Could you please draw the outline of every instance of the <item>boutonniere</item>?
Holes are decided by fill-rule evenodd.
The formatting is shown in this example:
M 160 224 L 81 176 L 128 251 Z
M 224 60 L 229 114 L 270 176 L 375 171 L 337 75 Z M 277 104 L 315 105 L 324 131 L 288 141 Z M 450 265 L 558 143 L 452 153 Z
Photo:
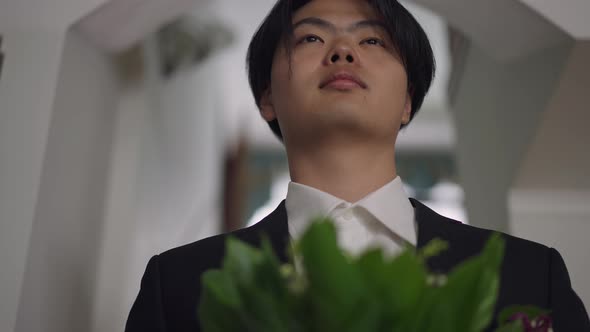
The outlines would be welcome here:
M 329 219 L 320 219 L 313 222 L 290 252 L 290 263 L 282 265 L 274 253 L 268 240 L 264 240 L 260 249 L 252 247 L 233 238 L 227 239 L 227 250 L 221 269 L 207 271 L 202 278 L 202 295 L 198 310 L 202 328 L 204 332 L 225 331 L 289 332 L 328 331 L 394 331 L 479 332 L 491 325 L 499 287 L 499 273 L 504 251 L 504 242 L 498 233 L 491 236 L 480 254 L 461 263 L 446 275 L 436 275 L 427 270 L 426 261 L 447 248 L 445 241 L 435 239 L 419 250 L 407 249 L 395 257 L 387 257 L 380 248 L 369 250 L 353 258 L 338 247 L 335 228 Z M 547 311 L 533 307 L 513 306 L 503 310 L 498 317 L 496 332 L 525 331 L 551 331 L 551 322 Z

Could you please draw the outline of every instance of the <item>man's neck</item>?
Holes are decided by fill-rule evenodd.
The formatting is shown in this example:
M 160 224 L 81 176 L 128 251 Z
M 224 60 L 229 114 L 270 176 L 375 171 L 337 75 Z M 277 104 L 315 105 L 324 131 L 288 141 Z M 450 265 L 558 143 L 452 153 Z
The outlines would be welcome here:
M 290 173 L 292 181 L 310 186 L 331 194 L 344 200 L 353 203 L 358 201 L 370 193 L 380 188 L 397 177 L 396 173 L 394 148 L 391 143 L 380 146 L 367 146 L 367 144 L 340 144 L 325 145 L 312 148 L 308 147 L 304 149 L 291 148 L 288 152 Z

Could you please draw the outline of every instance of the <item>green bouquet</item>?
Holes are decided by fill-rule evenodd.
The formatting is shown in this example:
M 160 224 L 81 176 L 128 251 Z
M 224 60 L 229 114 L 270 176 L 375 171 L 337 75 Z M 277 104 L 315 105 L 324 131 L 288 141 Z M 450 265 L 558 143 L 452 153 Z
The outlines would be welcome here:
M 328 219 L 315 221 L 293 247 L 290 264 L 281 264 L 268 241 L 264 240 L 260 250 L 232 238 L 228 239 L 226 254 L 221 269 L 207 271 L 202 278 L 203 291 L 198 311 L 203 331 L 312 332 L 398 331 L 481 332 L 491 324 L 499 287 L 499 273 L 504 251 L 504 242 L 498 234 L 491 236 L 480 255 L 470 258 L 454 268 L 448 275 L 436 275 L 428 271 L 425 261 L 446 249 L 447 243 L 436 239 L 418 251 L 408 248 L 396 257 L 386 257 L 381 249 L 371 249 L 357 257 L 350 257 L 338 247 L 335 227 Z M 519 331 L 551 331 L 551 323 L 546 311 L 531 307 L 514 306 L 505 309 L 499 314 L 496 332 Z

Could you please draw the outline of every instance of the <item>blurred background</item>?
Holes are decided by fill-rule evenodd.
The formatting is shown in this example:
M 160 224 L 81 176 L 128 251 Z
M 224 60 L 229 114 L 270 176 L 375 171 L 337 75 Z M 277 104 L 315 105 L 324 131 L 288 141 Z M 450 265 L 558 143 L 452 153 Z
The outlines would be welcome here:
M 247 43 L 275 0 L 3 0 L 0 4 L 0 331 L 122 331 L 147 261 L 152 255 L 208 236 L 254 223 L 274 209 L 285 196 L 289 179 L 283 147 L 260 118 L 248 86 L 244 64 Z M 566 260 L 574 288 L 589 308 L 590 252 L 590 130 L 590 2 L 582 0 L 410 0 L 403 2 L 424 27 L 431 40 L 438 65 L 436 81 L 416 119 L 401 134 L 397 147 L 398 169 L 410 195 L 420 199 L 442 214 L 476 226 L 503 231 L 557 248 Z

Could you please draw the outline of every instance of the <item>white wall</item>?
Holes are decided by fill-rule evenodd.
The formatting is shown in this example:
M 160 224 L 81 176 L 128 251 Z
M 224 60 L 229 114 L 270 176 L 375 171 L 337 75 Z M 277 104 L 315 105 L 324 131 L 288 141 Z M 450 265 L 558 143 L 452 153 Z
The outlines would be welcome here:
M 222 160 L 224 156 L 225 143 L 222 102 L 223 88 L 218 74 L 223 71 L 219 59 L 210 59 L 177 73 L 166 80 L 158 74 L 157 56 L 150 41 L 146 44 L 148 65 L 146 76 L 151 107 L 147 114 L 142 136 L 141 161 L 137 176 L 139 185 L 138 224 L 144 235 L 151 237 L 144 240 L 163 250 L 179 244 L 192 242 L 207 235 L 211 235 L 220 229 L 217 225 L 220 205 L 220 191 L 222 180 Z
M 123 79 L 120 86 L 116 108 L 115 126 L 112 137 L 113 143 L 110 159 L 109 174 L 106 184 L 104 215 L 101 234 L 101 248 L 97 262 L 96 284 L 93 294 L 93 312 L 90 331 L 121 331 L 130 306 L 129 299 L 135 295 L 138 279 L 131 285 L 128 280 L 132 267 L 138 265 L 138 258 L 130 251 L 136 241 L 138 181 L 137 171 L 140 167 L 141 158 L 142 134 L 147 113 L 150 108 L 145 82 L 141 76 Z M 141 55 L 139 51 L 132 60 L 138 62 L 138 68 L 142 66 Z
M 233 43 L 216 54 L 215 61 L 219 63 L 220 69 L 214 76 L 221 82 L 219 93 L 226 97 L 219 101 L 224 115 L 223 123 L 226 133 L 228 144 L 237 144 L 242 133 L 255 144 L 282 149 L 282 145 L 274 136 L 264 121 L 260 116 L 249 87 L 246 71 L 246 54 L 249 43 L 257 28 L 276 1 L 272 0 L 251 0 L 247 1 L 231 0 L 216 0 L 209 3 L 205 9 L 201 6 L 196 8 L 190 13 L 200 22 L 220 22 L 232 32 L 234 39 Z
M 590 140 L 590 132 L 587 127 L 590 122 L 590 63 L 590 41 L 579 41 L 572 48 L 567 57 L 567 62 L 557 81 L 555 90 L 550 94 L 548 103 L 542 110 L 540 121 L 528 148 L 525 153 L 517 175 L 514 181 L 514 188 L 534 189 L 590 190 L 590 150 L 586 147 Z
M 124 86 L 120 93 L 117 124 L 114 141 L 103 235 L 103 248 L 100 254 L 99 277 L 95 294 L 95 309 L 91 331 L 114 331 L 123 329 L 130 308 L 137 295 L 142 274 L 150 257 L 169 249 L 218 233 L 220 229 L 222 168 L 225 144 L 220 96 L 222 88 L 219 78 L 220 62 L 215 60 L 200 64 L 165 80 L 158 74 L 158 57 L 153 38 L 143 44 L 142 56 L 144 74 L 138 83 Z
M 31 0 L 8 0 L 0 2 L 0 32 L 4 37 L 4 50 L 6 54 L 0 86 L 0 265 L 4 267 L 0 272 L 0 331 L 8 331 L 14 330 L 34 217 L 55 91 L 65 36 L 66 27 L 93 8 L 105 2 L 105 0 L 57 0 L 53 1 Z
M 179 85 L 188 84 L 164 109 L 148 107 L 149 103 L 157 100 L 144 85 L 120 87 L 116 84 L 106 84 L 111 74 L 104 57 L 78 36 L 69 36 L 66 46 L 66 32 L 74 22 L 108 1 L 104 0 L 9 0 L 0 2 L 0 31 L 4 38 L 3 49 L 6 53 L 0 90 L 0 263 L 0 331 L 14 331 L 18 315 L 18 330 L 91 330 L 104 331 L 121 330 L 130 305 L 136 294 L 147 257 L 162 250 L 206 236 L 216 232 L 217 183 L 219 179 L 223 140 L 216 139 L 221 133 L 210 120 L 216 111 L 213 92 L 220 87 L 207 83 L 220 71 L 209 66 L 207 74 L 193 74 L 176 81 Z M 162 208 L 162 213 L 151 217 L 147 211 L 151 202 Z M 107 96 L 118 88 L 124 88 L 119 100 Z M 151 130 L 160 125 L 150 121 L 169 122 L 167 130 Z M 66 311 L 73 307 L 79 318 L 66 317 Z M 182 137 L 169 138 L 185 125 Z M 112 157 L 106 142 L 113 138 Z M 195 149 L 191 148 L 190 140 L 202 143 Z M 184 165 L 182 169 L 167 168 L 176 163 Z M 156 160 L 157 166 L 142 164 Z M 179 138 L 183 140 L 183 147 L 178 147 Z M 144 222 L 137 219 L 144 216 L 149 216 Z M 65 45 L 68 54 L 61 53 Z M 70 288 L 63 288 L 70 281 Z
M 6 55 L 0 88 L 0 265 L 3 267 L 0 272 L 0 293 L 2 297 L 0 311 L 0 330 L 13 332 L 25 268 L 41 173 L 51 114 L 51 110 L 63 43 L 63 34 L 55 31 L 42 31 L 2 30 Z
M 533 53 L 511 61 L 498 61 L 474 45 L 469 48 L 453 107 L 453 116 L 457 133 L 457 143 L 456 156 L 460 182 L 465 191 L 465 202 L 470 223 L 476 226 L 503 231 L 508 230 L 509 218 L 507 203 L 508 193 L 525 152 L 540 121 L 542 112 L 556 86 L 572 45 L 569 41 L 561 45 Z
M 590 140 L 590 131 L 588 131 L 590 97 L 587 93 L 590 89 L 590 42 L 578 42 L 572 49 L 558 83 L 541 115 L 541 119 L 532 139 L 523 157 L 511 188 L 510 196 L 511 230 L 514 234 L 557 248 L 563 256 L 568 267 L 574 288 L 582 298 L 588 308 L 590 308 L 590 287 L 586 281 L 590 279 L 590 264 L 588 260 L 590 249 L 586 236 L 590 233 L 590 153 L 588 147 Z
M 470 222 L 474 225 L 503 231 L 553 247 L 560 251 L 568 267 L 574 288 L 590 308 L 590 289 L 585 282 L 590 276 L 590 266 L 587 262 L 590 248 L 585 237 L 590 231 L 590 184 L 589 180 L 590 159 L 587 146 L 590 138 L 587 128 L 588 118 L 588 89 L 590 85 L 587 61 L 590 49 L 587 42 L 573 42 L 566 39 L 564 43 L 508 61 L 496 60 L 473 44 L 469 49 L 453 109 L 457 133 L 457 159 L 461 181 L 466 194 L 466 205 Z
M 117 83 L 113 68 L 108 58 L 98 52 L 72 31 L 67 36 L 65 43 L 47 143 L 40 185 L 27 258 L 27 262 L 15 331 L 45 331 L 88 330 L 88 323 L 92 313 L 92 299 L 96 273 L 97 257 L 100 247 L 104 198 L 114 120 Z
M 45 30 L 54 30 L 63 33 L 74 23 L 98 7 L 113 0 L 3 0 L 0 4 L 0 30 L 4 30 L 9 27 L 38 32 Z

